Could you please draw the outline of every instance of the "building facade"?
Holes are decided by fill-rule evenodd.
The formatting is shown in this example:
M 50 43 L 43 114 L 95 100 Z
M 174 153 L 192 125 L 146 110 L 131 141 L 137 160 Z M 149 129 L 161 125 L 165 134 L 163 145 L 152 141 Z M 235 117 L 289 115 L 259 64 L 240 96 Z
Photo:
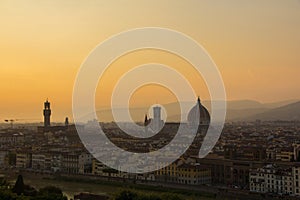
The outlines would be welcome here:
M 280 167 L 273 164 L 266 165 L 267 166 L 253 170 L 251 170 L 250 175 L 250 191 L 257 193 L 270 193 L 280 195 L 293 195 L 300 196 L 299 189 L 299 175 L 300 170 L 299 166 L 287 167 Z

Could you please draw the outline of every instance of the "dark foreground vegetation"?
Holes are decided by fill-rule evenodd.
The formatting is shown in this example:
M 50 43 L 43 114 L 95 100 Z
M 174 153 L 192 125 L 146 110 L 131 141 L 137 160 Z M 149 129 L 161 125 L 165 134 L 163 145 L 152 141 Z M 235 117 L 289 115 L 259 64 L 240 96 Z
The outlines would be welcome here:
M 14 185 L 12 186 L 8 184 L 5 180 L 0 181 L 0 200 L 66 200 L 69 199 L 65 196 L 60 188 L 53 186 L 47 186 L 38 190 L 31 186 L 24 184 L 23 176 L 19 175 Z M 159 187 L 140 186 L 140 188 L 130 187 L 124 188 L 119 186 L 118 184 L 114 185 L 110 182 L 106 183 L 101 184 L 111 184 L 110 186 L 115 188 L 115 192 L 109 194 L 111 200 L 184 200 L 189 199 L 183 191 L 184 190 L 175 190 L 177 189 L 167 191 Z M 191 197 L 199 196 L 195 199 L 204 199 L 206 200 L 211 198 L 197 195 L 193 194 Z
M 9 184 L 4 180 L 0 183 L 0 199 L 3 200 L 67 200 L 67 197 L 63 195 L 62 190 L 56 187 L 52 186 L 48 186 L 40 189 L 41 190 L 37 190 L 29 185 L 25 185 L 23 181 L 23 176 L 19 175 L 15 184 L 12 188 L 11 188 Z
M 119 194 L 118 193 L 114 199 L 117 200 L 184 200 L 184 199 L 180 197 L 175 194 L 164 194 L 160 195 L 154 194 L 146 194 L 132 191 L 128 190 L 124 191 L 121 191 Z

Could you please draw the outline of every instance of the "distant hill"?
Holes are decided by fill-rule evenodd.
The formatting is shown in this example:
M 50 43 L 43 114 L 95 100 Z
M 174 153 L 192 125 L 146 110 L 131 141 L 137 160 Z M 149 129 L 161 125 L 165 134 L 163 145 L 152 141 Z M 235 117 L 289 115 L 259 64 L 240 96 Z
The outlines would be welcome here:
M 250 116 L 245 118 L 245 120 L 250 120 L 252 121 L 257 119 L 265 121 L 278 120 L 288 120 L 286 121 L 293 120 L 300 120 L 300 101 L 297 102 L 277 108 L 272 109 L 261 113 Z
M 267 120 L 276 120 L 281 118 L 279 117 L 285 117 L 281 120 L 290 119 L 296 119 L 299 117 L 298 112 L 300 113 L 300 106 L 297 110 L 297 105 L 300 104 L 300 101 L 295 100 L 291 100 L 269 103 L 264 104 L 257 101 L 249 100 L 238 100 L 234 101 L 227 101 L 227 110 L 226 121 L 245 121 L 258 119 Z M 167 112 L 168 117 L 168 121 L 180 121 L 180 108 L 178 103 L 169 103 L 163 105 Z M 130 109 L 131 118 L 135 121 L 143 121 L 146 113 L 150 114 L 149 113 L 149 108 L 145 107 L 139 107 Z M 113 117 L 110 109 L 104 108 L 97 112 L 99 119 L 106 122 L 113 121 Z M 203 101 L 202 104 L 210 111 L 211 101 Z M 195 105 L 196 102 L 181 102 L 184 106 L 189 108 L 191 105 Z M 123 108 L 116 109 L 121 113 L 127 112 L 127 110 Z M 185 112 L 184 115 L 188 115 Z
M 237 100 L 235 101 L 229 101 L 227 102 L 227 106 L 228 110 L 241 110 L 258 109 L 262 109 L 267 107 L 263 104 L 257 101 L 249 100 Z
M 269 108 L 276 108 L 283 107 L 283 106 L 298 102 L 299 100 L 293 99 L 295 100 L 278 101 L 280 102 L 267 103 L 263 105 L 267 106 Z
M 257 101 L 247 100 L 242 100 L 240 101 L 231 101 L 227 102 L 227 113 L 226 120 L 229 121 L 245 121 L 252 120 L 256 117 L 255 116 L 272 110 L 281 107 L 297 102 L 299 100 L 289 100 L 277 102 L 269 103 L 261 103 Z
M 277 108 L 289 105 L 298 101 L 299 100 L 289 100 L 277 102 L 269 103 L 261 103 L 257 101 L 251 100 L 238 100 L 234 101 L 228 101 L 227 103 L 227 107 L 226 120 L 229 121 L 251 120 L 253 120 L 254 119 L 256 115 L 264 113 L 270 111 Z M 171 121 L 178 121 L 180 118 L 180 114 L 175 114 L 174 112 L 170 112 L 173 113 L 167 117 Z M 203 101 L 202 104 L 206 107 L 207 107 L 210 112 L 211 110 L 211 102 L 209 101 Z M 167 109 L 168 107 L 169 109 L 173 107 L 173 103 L 165 105 Z

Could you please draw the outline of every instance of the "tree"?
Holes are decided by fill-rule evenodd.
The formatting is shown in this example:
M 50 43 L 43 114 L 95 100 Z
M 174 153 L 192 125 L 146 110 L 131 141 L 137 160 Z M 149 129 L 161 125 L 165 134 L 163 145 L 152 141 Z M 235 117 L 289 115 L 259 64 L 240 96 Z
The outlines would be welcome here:
M 37 195 L 37 190 L 33 187 L 29 185 L 24 185 L 24 195 L 27 196 L 31 196 L 32 197 Z
M 50 194 L 63 195 L 62 190 L 60 188 L 53 186 L 47 186 L 43 188 L 42 187 L 39 191 L 39 194 Z
M 22 195 L 20 194 L 24 193 L 24 184 L 22 175 L 19 175 L 15 184 L 13 188 L 13 192 L 17 194 L 18 195 Z
M 46 186 L 48 187 L 41 188 L 38 193 L 37 197 L 34 199 L 39 200 L 67 200 L 67 197 L 64 196 L 62 190 L 60 188 L 53 186 Z
M 138 195 L 135 193 L 131 191 L 127 191 L 127 190 L 125 191 L 121 191 L 123 192 L 119 193 L 115 199 L 116 200 L 137 200 Z
M 124 190 L 124 191 L 119 192 L 116 197 L 115 200 L 183 200 L 183 199 L 175 194 L 165 194 L 161 195 L 155 194 L 149 194 L 136 192 L 128 190 Z
M 165 200 L 183 200 L 183 199 L 175 194 L 164 194 L 163 196 L 162 194 L 162 199 Z

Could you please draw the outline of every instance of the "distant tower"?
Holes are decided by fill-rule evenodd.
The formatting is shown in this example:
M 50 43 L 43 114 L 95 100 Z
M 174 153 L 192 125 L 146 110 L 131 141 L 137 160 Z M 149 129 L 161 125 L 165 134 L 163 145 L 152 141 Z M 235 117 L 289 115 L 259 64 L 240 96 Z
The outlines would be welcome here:
M 157 106 L 153 107 L 153 113 L 155 122 L 157 120 L 159 123 L 161 120 L 161 107 Z
M 147 114 L 145 114 L 144 125 L 145 126 L 147 126 L 149 121 L 148 118 Z
M 161 113 L 161 108 L 162 107 L 157 106 L 153 107 L 153 127 L 154 131 L 158 131 L 160 130 L 162 126 Z
M 148 126 L 150 122 L 150 120 L 148 120 L 148 117 L 146 113 L 144 121 L 145 133 L 149 132 L 148 131 Z
M 69 120 L 67 116 L 65 119 L 65 126 L 67 127 L 69 124 Z
M 48 102 L 48 98 L 47 100 L 44 104 L 44 109 L 43 113 L 44 117 L 44 127 L 49 127 L 50 125 L 50 117 L 51 115 L 50 102 Z

